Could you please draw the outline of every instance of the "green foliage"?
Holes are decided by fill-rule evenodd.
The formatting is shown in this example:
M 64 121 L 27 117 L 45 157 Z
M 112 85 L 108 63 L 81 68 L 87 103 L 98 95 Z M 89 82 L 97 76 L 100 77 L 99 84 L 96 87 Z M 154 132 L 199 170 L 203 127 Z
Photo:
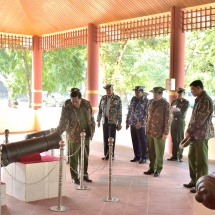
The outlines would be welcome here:
M 116 92 L 123 98 L 123 102 L 127 104 L 127 94 L 133 94 L 133 87 L 139 85 L 144 85 L 147 92 L 156 86 L 160 86 L 165 87 L 165 81 L 169 76 L 170 42 L 170 36 L 169 36 L 147 38 L 136 40 L 131 40 L 112 43 L 100 44 L 100 86 L 109 83 L 114 84 Z M 58 91 L 64 93 L 72 87 L 80 87 L 86 80 L 87 54 L 87 46 L 63 49 L 43 52 L 43 62 L 42 85 L 42 89 L 49 92 Z M 199 79 L 203 81 L 206 90 L 215 96 L 215 85 L 213 84 L 215 80 L 215 31 L 210 29 L 205 31 L 190 32 L 186 32 L 185 68 L 185 87 L 189 88 L 189 84 L 194 80 Z M 14 98 L 16 95 L 28 92 L 28 83 L 31 87 L 31 57 L 32 53 L 28 51 L 17 51 L 0 49 L 0 69 L 1 79 L 8 88 Z M 104 93 L 102 87 L 99 88 L 103 91 L 100 94 Z
M 42 86 L 43 90 L 50 92 L 57 91 L 64 93 L 70 88 L 76 86 L 76 87 L 80 86 L 83 81 L 86 77 L 86 46 L 82 47 L 78 47 L 62 49 L 50 51 L 43 52 L 43 63 Z
M 160 36 L 159 38 L 155 38 L 136 40 L 128 41 L 126 49 L 123 54 L 120 65 L 119 71 L 118 73 L 114 83 L 116 91 L 122 95 L 126 92 L 131 90 L 134 86 L 139 85 L 144 85 L 148 91 L 155 86 L 165 86 L 165 80 L 168 76 L 169 72 L 169 37 L 161 38 Z M 100 62 L 103 70 L 101 71 L 105 74 L 102 83 L 110 83 L 110 80 L 113 80 L 112 76 L 116 65 L 115 64 L 116 58 L 119 51 L 120 46 L 120 42 L 116 43 L 112 43 L 102 44 L 100 47 Z
M 30 51 L 16 50 L 17 51 L 5 49 L 0 49 L 0 72 L 3 78 L 5 79 L 1 79 L 6 87 L 8 88 L 11 94 L 12 98 L 15 98 L 17 95 L 22 94 L 27 92 L 26 87 L 26 76 L 28 76 L 30 81 L 31 79 L 31 58 L 32 54 Z M 27 72 L 24 63 L 24 51 L 26 54 L 26 59 L 29 65 L 30 70 L 28 71 Z
M 214 29 L 209 29 L 205 31 L 200 31 L 189 33 L 186 34 L 186 40 L 185 63 L 185 83 L 186 87 L 189 87 L 189 85 L 193 80 L 200 79 L 203 81 L 206 90 L 208 90 L 215 94 L 215 85 L 214 87 L 215 76 L 215 33 Z

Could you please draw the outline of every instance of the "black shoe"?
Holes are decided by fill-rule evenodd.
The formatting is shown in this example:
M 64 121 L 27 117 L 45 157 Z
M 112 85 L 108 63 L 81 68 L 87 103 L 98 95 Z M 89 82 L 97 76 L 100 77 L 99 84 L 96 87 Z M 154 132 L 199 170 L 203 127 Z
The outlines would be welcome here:
M 112 157 L 112 161 L 113 160 L 116 158 Z
M 75 181 L 73 178 L 72 182 L 75 184 L 79 184 L 78 185 L 80 184 L 80 180 L 79 179 L 75 179 Z
M 178 162 L 183 162 L 183 160 L 182 159 L 178 159 Z
M 135 158 L 129 161 L 131 162 L 135 162 L 141 160 L 139 159 L 135 157 L 133 157 Z
M 143 173 L 146 175 L 150 175 L 154 173 L 154 170 L 150 170 L 150 169 L 147 171 Z
M 177 161 L 177 158 L 172 157 L 166 160 L 170 161 Z
M 154 177 L 157 177 L 161 174 L 159 172 L 155 172 L 154 175 Z
M 195 188 L 195 184 L 191 183 L 187 183 L 189 184 L 183 184 L 184 187 L 189 188 Z
M 85 178 L 83 179 L 85 182 L 92 183 L 92 180 L 87 177 L 83 177 Z
M 196 193 L 196 190 L 197 189 L 193 188 L 189 191 L 192 193 Z
M 102 160 L 108 160 L 110 158 L 108 157 L 102 157 Z
M 139 164 L 143 164 L 146 163 L 146 159 L 140 159 Z

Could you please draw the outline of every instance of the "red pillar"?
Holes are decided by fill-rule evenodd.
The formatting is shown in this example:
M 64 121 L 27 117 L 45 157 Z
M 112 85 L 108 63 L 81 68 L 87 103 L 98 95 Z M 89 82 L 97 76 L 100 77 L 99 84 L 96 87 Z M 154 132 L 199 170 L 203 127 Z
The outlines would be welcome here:
M 185 45 L 185 34 L 183 31 L 183 24 L 182 20 L 183 20 L 182 12 L 183 12 L 180 8 L 174 7 L 172 7 L 171 12 L 171 28 L 170 49 L 170 78 L 174 78 L 175 80 L 175 84 L 176 88 L 179 87 L 184 87 L 184 65 Z M 170 92 L 170 101 L 172 101 L 176 96 L 177 95 L 175 91 L 171 91 L 173 92 Z
M 97 41 L 97 32 L 96 28 L 98 28 L 93 24 L 88 24 L 88 53 L 87 72 L 87 98 L 91 103 L 93 111 L 94 114 L 98 109 L 98 85 L 99 61 L 99 45 Z
M 32 63 L 32 67 L 33 75 L 32 73 L 33 97 L 33 103 L 32 105 L 35 110 L 42 107 L 42 50 L 39 49 L 39 41 L 41 38 L 42 37 L 34 36 L 33 39 L 33 52 Z
M 184 65 L 185 45 L 185 34 L 183 31 L 183 12 L 181 9 L 174 6 L 171 10 L 171 26 L 170 47 L 170 79 L 174 78 L 175 80 L 175 87 L 184 87 Z M 171 104 L 171 101 L 177 97 L 177 95 L 176 91 L 170 91 L 169 94 L 169 101 Z M 172 151 L 172 145 L 171 138 L 170 136 L 167 146 L 167 151 L 170 152 Z

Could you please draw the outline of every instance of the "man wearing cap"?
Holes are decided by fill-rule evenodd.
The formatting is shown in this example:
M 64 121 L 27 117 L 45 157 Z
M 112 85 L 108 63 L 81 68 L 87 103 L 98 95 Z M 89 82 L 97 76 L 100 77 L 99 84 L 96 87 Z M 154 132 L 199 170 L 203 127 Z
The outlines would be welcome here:
M 88 172 L 87 174 L 88 167 L 89 145 L 90 139 L 91 141 L 95 130 L 95 123 L 94 118 L 92 112 L 92 108 L 89 101 L 83 99 L 80 90 L 77 88 L 72 88 L 70 95 L 71 99 L 65 101 L 65 103 L 62 109 L 60 120 L 59 124 L 56 130 L 61 135 L 65 130 L 67 135 L 67 139 L 70 158 L 69 159 L 71 176 L 74 184 L 81 184 L 78 175 L 78 162 L 80 159 L 81 148 L 80 150 L 81 142 L 80 133 L 84 131 L 86 133 L 85 140 L 85 144 L 84 165 L 84 181 L 89 182 L 93 182 L 88 177 Z
M 106 91 L 106 95 L 102 96 L 102 97 L 99 104 L 99 109 L 98 113 L 97 118 L 98 127 L 100 127 L 100 122 L 102 118 L 103 128 L 104 149 L 104 157 L 101 159 L 105 160 L 109 159 L 108 150 L 109 148 L 108 143 L 109 145 L 108 138 L 110 137 L 114 138 L 113 147 L 113 160 L 114 158 L 115 144 L 116 134 L 116 130 L 121 130 L 122 116 L 122 104 L 121 100 L 119 96 L 114 94 L 113 85 L 111 84 L 107 84 L 107 85 L 103 87 Z
M 197 97 L 195 100 L 195 102 L 190 120 L 187 130 L 185 134 L 186 138 L 192 139 L 189 146 L 188 159 L 190 175 L 191 181 L 187 184 L 182 185 L 187 188 L 194 188 L 190 190 L 191 194 L 196 192 L 195 187 L 197 181 L 201 176 L 208 175 L 208 143 L 209 139 L 214 137 L 214 129 L 212 121 L 213 109 L 213 102 L 206 92 L 203 87 L 203 83 L 199 80 L 195 80 L 190 84 L 191 90 L 192 95 Z
M 149 175 L 154 174 L 154 177 L 158 177 L 163 167 L 163 158 L 165 147 L 165 142 L 169 132 L 170 118 L 170 106 L 168 102 L 162 96 L 165 89 L 161 87 L 155 87 L 149 92 L 153 92 L 153 98 L 149 103 L 147 111 L 146 130 L 148 146 L 149 160 L 150 162 L 148 171 L 144 172 L 144 174 Z
M 172 157 L 166 160 L 171 161 L 177 161 L 182 162 L 182 157 L 183 149 L 180 149 L 179 146 L 180 142 L 184 139 L 185 119 L 186 114 L 189 107 L 189 101 L 185 99 L 184 100 L 185 90 L 184 88 L 178 88 L 177 91 L 177 99 L 174 99 L 171 104 L 172 121 L 171 122 L 171 134 L 173 146 L 172 147 Z
M 147 153 L 147 140 L 145 132 L 146 111 L 148 103 L 148 100 L 146 94 L 144 94 L 144 86 L 136 86 L 134 90 L 136 95 L 132 97 L 128 110 L 128 112 L 126 120 L 126 129 L 130 128 L 131 135 L 133 147 L 134 154 L 134 158 L 129 161 L 134 162 L 139 161 L 140 164 L 146 163 Z

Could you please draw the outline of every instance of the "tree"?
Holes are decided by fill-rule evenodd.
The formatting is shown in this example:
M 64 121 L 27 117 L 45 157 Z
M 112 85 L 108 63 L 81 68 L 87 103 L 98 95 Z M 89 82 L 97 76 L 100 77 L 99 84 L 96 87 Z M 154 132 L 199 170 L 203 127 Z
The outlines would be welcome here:
M 128 98 L 127 94 L 137 85 L 144 85 L 148 91 L 155 86 L 165 86 L 165 80 L 168 76 L 169 72 L 169 37 L 160 37 L 156 38 L 152 38 L 137 40 L 127 40 L 129 41 L 110 43 L 100 45 L 100 57 L 101 73 L 104 73 L 102 80 L 103 83 L 110 83 L 114 84 L 117 92 L 122 98 L 124 104 L 127 105 L 128 103 Z
M 50 51 L 45 51 L 43 54 L 43 62 L 42 85 L 42 89 L 49 92 L 58 91 L 64 93 L 71 87 L 76 87 L 81 86 L 81 83 L 85 80 L 86 76 L 86 46 L 81 46 L 83 47 L 78 47 L 62 49 Z
M 202 31 L 198 31 L 186 33 L 186 43 L 185 66 L 185 83 L 186 87 L 189 87 L 189 85 L 193 80 L 200 79 L 203 81 L 205 88 L 211 92 L 211 93 L 215 94 L 215 87 L 213 83 L 214 83 L 215 79 L 215 45 L 215 33 L 214 29 L 209 29 Z
M 31 107 L 31 57 L 32 53 L 31 51 L 21 50 L 16 50 L 0 49 L 0 69 L 2 77 L 2 81 L 7 88 L 8 89 L 9 101 L 9 107 L 11 104 L 13 99 L 14 99 L 20 94 L 27 93 L 29 102 L 29 107 Z

